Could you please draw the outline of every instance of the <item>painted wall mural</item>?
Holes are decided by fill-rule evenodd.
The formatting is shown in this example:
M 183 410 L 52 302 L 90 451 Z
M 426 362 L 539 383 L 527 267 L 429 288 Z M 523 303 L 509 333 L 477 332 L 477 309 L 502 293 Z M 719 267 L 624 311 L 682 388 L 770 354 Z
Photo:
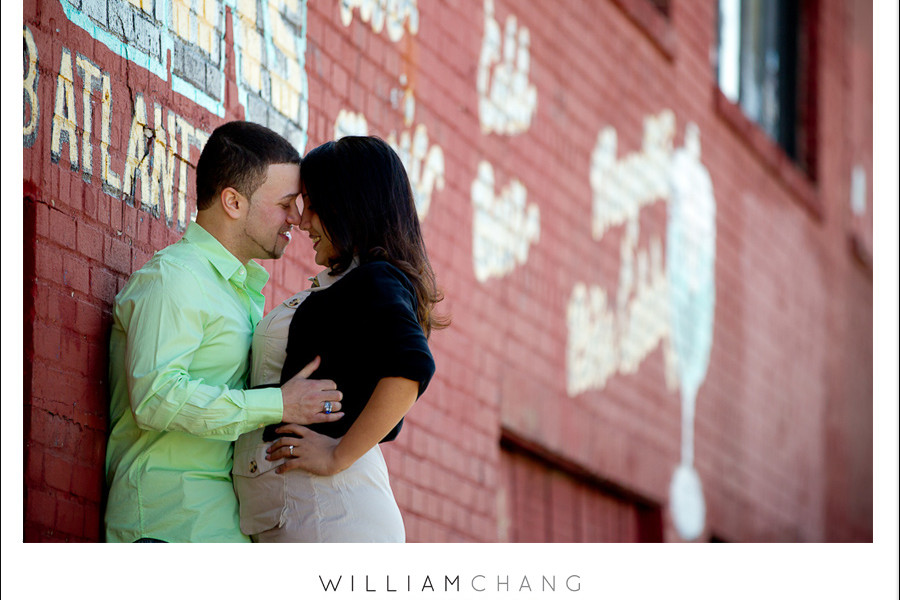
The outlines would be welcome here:
M 445 186 L 443 149 L 438 144 L 431 144 L 426 125 L 421 123 L 415 124 L 416 102 L 413 88 L 409 85 L 406 74 L 401 73 L 398 79 L 400 87 L 391 89 L 390 96 L 392 106 L 401 116 L 404 127 L 403 131 L 391 130 L 384 139 L 397 153 L 408 174 L 419 219 L 423 220 L 427 217 L 435 190 L 442 190 Z M 348 27 L 352 21 L 353 10 L 358 7 L 362 21 L 371 23 L 374 33 L 381 33 L 386 24 L 389 39 L 396 43 L 403 37 L 404 23 L 410 34 L 414 36 L 418 33 L 419 17 L 416 0 L 340 0 L 341 22 Z M 364 114 L 342 109 L 337 116 L 335 124 L 335 139 L 349 135 L 369 135 L 368 122 Z
M 245 107 L 248 120 L 264 124 L 284 135 L 302 152 L 306 148 L 308 124 L 308 81 L 305 67 L 307 4 L 304 0 L 230 0 L 236 4 L 232 9 L 235 37 L 236 72 L 239 84 L 241 106 Z
M 694 419 L 697 393 L 706 376 L 712 346 L 715 304 L 716 209 L 710 175 L 700 161 L 700 135 L 698 126 L 690 122 L 686 127 L 684 146 L 673 153 L 670 171 L 671 193 L 668 208 L 666 271 L 669 288 L 669 311 L 671 326 L 671 340 L 675 353 L 681 393 L 682 419 L 681 461 L 674 474 L 670 490 L 671 510 L 676 527 L 683 539 L 694 539 L 702 533 L 705 517 L 705 506 L 700 479 L 693 465 L 694 449 Z
M 392 107 L 400 114 L 405 128 L 401 131 L 392 130 L 383 138 L 397 153 L 408 174 L 419 219 L 424 221 L 430 209 L 434 192 L 444 188 L 444 155 L 441 147 L 430 142 L 426 125 L 421 123 L 414 125 L 416 102 L 413 88 L 409 86 L 406 75 L 402 73 L 398 76 L 400 88 L 393 88 L 390 93 Z M 404 25 L 413 37 L 418 33 L 419 17 L 416 0 L 340 0 L 341 22 L 348 27 L 352 21 L 353 9 L 358 8 L 363 22 L 370 22 L 374 33 L 381 33 L 386 26 L 389 39 L 395 43 L 403 38 Z M 337 116 L 334 127 L 335 139 L 349 135 L 369 135 L 368 121 L 363 113 L 342 109 Z
M 414 129 L 410 129 L 415 113 L 414 107 L 415 101 L 409 89 L 406 91 L 411 102 L 404 102 L 404 124 L 408 127 L 399 133 L 393 129 L 384 139 L 397 153 L 408 174 L 419 219 L 423 220 L 427 217 L 435 190 L 443 190 L 445 184 L 444 171 L 444 156 L 442 148 L 436 144 L 431 145 L 425 124 L 417 124 Z M 334 140 L 349 135 L 369 135 L 369 127 L 365 114 L 341 109 L 336 119 L 334 129 Z
M 37 89 L 39 78 L 38 67 L 38 53 L 32 32 L 26 25 L 23 29 L 24 66 L 23 81 L 23 147 L 28 148 L 33 146 L 37 136 L 40 115 Z
M 282 133 L 299 148 L 305 148 L 308 117 L 308 99 L 305 66 L 306 24 L 306 0 L 173 0 L 169 2 L 144 2 L 137 0 L 102 2 L 76 2 L 60 0 L 67 18 L 118 55 L 146 69 L 164 81 L 171 81 L 171 89 L 220 117 L 224 116 L 226 47 L 222 42 L 226 28 L 226 8 L 230 10 L 235 39 L 234 48 L 239 86 L 239 101 L 246 111 L 248 119 L 263 123 Z
M 873 215 L 872 206 L 869 198 L 872 191 L 869 184 L 869 178 L 866 167 L 859 163 L 854 163 L 850 171 L 849 202 L 850 211 L 848 227 L 848 231 L 852 250 L 856 258 L 870 269 L 872 268 L 873 243 Z
M 142 2 L 138 0 L 103 2 L 60 1 L 67 18 L 118 55 L 146 69 L 164 81 L 171 77 L 171 86 L 173 90 L 219 116 L 224 115 L 224 72 L 223 49 L 214 36 L 208 34 L 207 27 L 218 27 L 220 19 L 224 19 L 219 1 L 201 2 L 198 12 L 190 9 L 186 0 L 167 2 Z M 167 61 L 171 57 L 171 70 Z
M 478 166 L 478 174 L 470 189 L 474 209 L 473 240 L 473 257 L 476 279 L 481 283 L 492 277 L 501 277 L 512 271 L 515 267 L 526 263 L 530 246 L 540 239 L 540 215 L 538 206 L 533 203 L 526 205 L 527 192 L 523 184 L 515 178 L 497 193 L 493 168 L 489 162 L 482 160 Z
M 695 397 L 707 373 L 712 342 L 715 300 L 716 208 L 710 175 L 701 162 L 700 129 L 693 123 L 686 124 L 683 147 L 674 149 L 675 117 L 670 110 L 646 117 L 641 150 L 617 158 L 617 133 L 611 126 L 600 130 L 592 157 L 590 179 L 593 196 L 592 236 L 599 242 L 612 227 L 624 227 L 620 250 L 620 266 L 616 300 L 611 300 L 602 286 L 580 282 L 573 287 L 567 311 L 567 391 L 571 397 L 592 389 L 603 389 L 611 375 L 635 373 L 643 360 L 658 347 L 664 348 L 667 384 L 680 390 L 682 410 L 681 460 L 674 475 L 670 490 L 671 507 L 676 528 L 684 539 L 695 539 L 703 530 L 705 510 L 701 483 L 693 466 Z M 663 240 L 651 234 L 646 249 L 639 248 L 641 209 L 656 202 L 665 202 L 668 217 L 663 265 Z
M 412 89 L 408 87 L 405 75 L 401 75 L 400 80 L 401 89 L 395 88 L 391 94 L 393 107 L 401 112 L 405 129 L 399 132 L 391 130 L 386 139 L 398 154 L 408 173 L 413 190 L 418 215 L 421 221 L 428 215 L 434 191 L 443 189 L 445 184 L 444 174 L 445 170 L 444 152 L 439 145 L 430 143 L 426 125 L 421 122 L 413 127 L 415 116 L 416 102 Z
M 349 26 L 353 19 L 354 9 L 359 9 L 359 15 L 361 20 L 370 24 L 374 32 L 379 34 L 385 29 L 389 39 L 395 43 L 404 37 L 404 27 L 413 35 L 418 34 L 419 14 L 416 0 L 340 0 L 340 12 L 341 20 L 344 26 Z
M 84 181 L 91 182 L 97 176 L 104 192 L 117 198 L 134 200 L 151 213 L 163 216 L 169 224 L 176 223 L 183 228 L 187 221 L 187 163 L 191 148 L 201 149 L 208 136 L 183 117 L 156 104 L 148 108 L 143 95 L 137 92 L 133 99 L 129 139 L 125 156 L 114 160 L 109 149 L 114 108 L 121 108 L 121 104 L 113 104 L 110 74 L 81 54 L 63 46 L 57 71 L 51 127 L 50 159 L 55 165 L 62 161 L 71 171 L 80 172 Z M 25 67 L 36 74 L 25 73 L 26 95 L 31 117 L 23 128 L 26 145 L 36 134 L 40 124 L 34 117 L 41 112 L 36 94 L 28 94 L 29 82 L 36 79 L 38 60 L 29 29 L 24 27 L 25 46 L 32 45 L 35 60 L 29 60 Z M 91 137 L 97 118 L 93 101 L 98 95 L 100 100 L 100 145 L 95 148 Z M 76 90 L 80 91 L 81 102 L 76 101 Z
M 334 128 L 334 139 L 336 140 L 346 136 L 364 136 L 369 135 L 369 131 L 367 119 L 362 113 L 341 109 L 336 118 Z
M 517 135 L 529 130 L 536 108 L 537 100 L 536 87 L 529 81 L 530 63 L 530 33 L 526 27 L 518 25 L 515 15 L 507 15 L 503 36 L 495 16 L 493 0 L 484 0 L 484 30 L 476 81 L 479 120 L 482 134 Z M 481 160 L 471 188 L 473 211 L 473 263 L 476 280 L 484 284 L 490 277 L 502 278 L 527 261 L 530 246 L 540 240 L 540 212 L 537 203 L 527 203 L 527 188 L 515 176 L 500 190 L 496 191 L 495 168 L 486 160 Z
M 479 118 L 483 134 L 494 133 L 513 136 L 527 130 L 536 111 L 537 99 L 537 88 L 529 81 L 530 63 L 530 33 L 526 27 L 518 25 L 514 14 L 507 17 L 503 34 L 495 18 L 493 0 L 484 0 L 484 33 L 478 66 L 476 87 L 479 99 Z
M 600 131 L 591 159 L 590 183 L 593 195 L 592 236 L 599 242 L 612 227 L 624 227 L 620 250 L 620 267 L 616 298 L 612 300 L 601 286 L 584 283 L 575 286 L 568 305 L 567 390 L 571 397 L 591 389 L 602 389 L 611 375 L 635 373 L 644 359 L 662 343 L 666 355 L 667 380 L 672 388 L 676 385 L 673 354 L 669 345 L 668 290 L 662 254 L 663 239 L 653 234 L 645 248 L 638 248 L 641 209 L 655 202 L 666 202 L 670 196 L 669 171 L 675 128 L 674 114 L 669 110 L 645 118 L 643 142 L 640 151 L 617 158 L 617 134 L 614 128 L 607 127 Z
M 850 203 L 852 212 L 855 216 L 860 217 L 866 213 L 867 207 L 867 178 L 865 168 L 859 165 L 854 165 L 851 174 Z
M 160 203 L 162 203 L 162 213 L 169 225 L 175 217 L 179 226 L 183 228 L 187 222 L 187 170 L 188 160 L 182 159 L 178 161 L 177 216 L 173 214 L 173 193 L 175 169 L 175 155 L 189 157 L 191 146 L 196 147 L 199 152 L 205 144 L 209 136 L 171 111 L 167 111 L 166 120 L 168 136 L 164 127 L 162 108 L 156 103 L 153 109 L 153 121 L 148 120 L 146 104 L 143 95 L 137 94 L 135 98 L 133 116 L 121 185 L 121 192 L 130 198 L 139 198 L 142 207 L 155 215 L 160 215 Z M 104 186 L 116 187 L 118 176 L 111 170 L 108 158 L 104 164 Z M 181 138 L 180 154 L 178 147 L 178 135 L 180 131 Z M 137 188 L 137 179 L 141 182 L 139 195 Z
M 676 118 L 670 109 L 645 117 L 641 149 L 619 157 L 617 129 L 605 126 L 599 133 L 591 158 L 589 179 L 592 193 L 591 236 L 599 245 L 611 230 L 622 228 L 615 298 L 601 282 L 576 282 L 567 304 L 566 389 L 569 396 L 604 388 L 612 376 L 635 374 L 649 355 L 662 348 L 667 386 L 681 395 L 681 455 L 669 489 L 675 527 L 685 540 L 701 534 L 706 516 L 702 486 L 694 466 L 694 422 L 697 393 L 706 377 L 712 345 L 715 308 L 716 206 L 710 175 L 701 160 L 700 129 L 692 122 L 685 125 L 683 146 L 675 148 Z M 67 18 L 115 53 L 171 84 L 171 89 L 219 117 L 225 114 L 225 55 L 232 49 L 240 103 L 249 119 L 279 130 L 303 151 L 307 143 L 308 98 L 305 66 L 307 5 L 305 0 L 204 0 L 77 2 L 61 0 Z M 133 203 L 183 230 L 189 220 L 187 168 L 208 139 L 208 133 L 187 118 L 134 91 L 130 97 L 114 97 L 111 72 L 76 48 L 62 46 L 55 80 L 51 118 L 43 120 L 51 129 L 49 155 L 51 163 L 78 173 L 85 182 L 98 181 L 106 194 Z M 525 265 L 541 234 L 540 208 L 514 174 L 500 182 L 494 165 L 481 158 L 470 191 L 473 212 L 472 265 L 478 283 L 505 277 Z M 484 0 L 485 27 L 474 89 L 477 95 L 482 135 L 516 136 L 528 131 L 536 112 L 538 92 L 530 80 L 530 32 L 509 14 L 502 30 L 495 16 L 493 0 Z M 437 192 L 445 188 L 445 151 L 430 139 L 426 123 L 416 122 L 416 96 L 402 73 L 390 97 L 399 125 L 385 136 L 408 170 L 420 219 L 427 218 Z M 348 26 L 355 15 L 394 42 L 419 32 L 419 15 L 416 0 L 339 0 L 341 21 Z M 30 29 L 24 26 L 23 146 L 33 147 L 41 126 L 41 108 L 37 90 L 40 58 Z M 365 114 L 341 109 L 335 120 L 334 138 L 370 133 Z M 664 202 L 668 219 L 665 234 L 640 232 L 641 211 Z M 856 215 L 866 212 L 866 172 L 854 173 L 850 202 Z M 118 154 L 110 152 L 112 126 L 116 122 L 127 123 L 128 147 Z M 228 24 L 234 32 L 233 49 L 222 43 Z
M 305 148 L 308 110 L 305 65 L 306 0 L 177 0 L 151 3 L 134 0 L 105 3 L 76 3 L 61 1 L 66 17 L 116 54 L 144 68 L 162 80 L 171 82 L 171 89 L 218 116 L 224 115 L 224 80 L 226 8 L 230 8 L 235 35 L 234 49 L 240 101 L 248 118 L 278 130 L 300 148 Z M 62 162 L 89 182 L 97 177 L 105 194 L 138 203 L 144 209 L 183 229 L 190 218 L 187 205 L 187 169 L 193 149 L 201 150 L 209 134 L 184 117 L 154 102 L 151 107 L 139 91 L 130 98 L 113 97 L 110 73 L 77 50 L 63 46 L 57 70 L 51 129 L 50 159 L 55 164 Z M 37 95 L 38 55 L 28 26 L 23 29 L 25 51 L 23 144 L 32 145 L 40 127 L 40 107 Z M 128 145 L 124 158 L 110 155 L 111 123 L 124 120 L 120 112 L 131 108 Z M 100 145 L 95 148 L 91 140 L 94 128 L 100 126 Z M 100 108 L 98 116 L 94 108 L 98 97 Z

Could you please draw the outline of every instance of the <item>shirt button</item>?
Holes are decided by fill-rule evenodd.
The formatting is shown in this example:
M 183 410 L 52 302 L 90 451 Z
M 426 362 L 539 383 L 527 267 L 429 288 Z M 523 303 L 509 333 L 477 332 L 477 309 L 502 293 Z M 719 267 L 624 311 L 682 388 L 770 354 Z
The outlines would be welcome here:
M 301 301 L 297 298 L 292 298 L 292 299 L 288 301 L 287 306 L 292 308 L 298 306 L 300 302 Z
M 258 469 L 258 467 L 257 463 L 254 459 L 250 461 L 250 473 L 256 473 Z

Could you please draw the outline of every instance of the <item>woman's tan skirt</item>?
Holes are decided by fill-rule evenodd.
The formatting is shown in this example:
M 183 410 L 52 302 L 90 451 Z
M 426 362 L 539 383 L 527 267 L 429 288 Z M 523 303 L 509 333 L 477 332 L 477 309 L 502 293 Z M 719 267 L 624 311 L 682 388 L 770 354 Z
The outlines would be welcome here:
M 316 476 L 300 469 L 279 475 L 274 469 L 284 461 L 266 461 L 266 450 L 272 443 L 261 440 L 263 429 L 242 435 L 235 444 L 233 475 L 234 486 L 240 505 L 240 529 L 256 542 L 405 542 L 405 531 L 401 515 L 390 486 L 387 468 L 380 449 L 377 445 L 355 462 L 351 467 L 333 476 Z

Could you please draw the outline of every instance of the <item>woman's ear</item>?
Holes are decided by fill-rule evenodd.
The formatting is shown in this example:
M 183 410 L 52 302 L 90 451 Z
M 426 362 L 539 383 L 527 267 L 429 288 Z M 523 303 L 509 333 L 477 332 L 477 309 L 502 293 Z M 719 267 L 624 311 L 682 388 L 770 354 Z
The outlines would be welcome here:
M 239 219 L 244 215 L 249 204 L 248 200 L 234 188 L 229 187 L 222 190 L 220 197 L 220 201 L 224 211 L 227 215 L 233 219 Z

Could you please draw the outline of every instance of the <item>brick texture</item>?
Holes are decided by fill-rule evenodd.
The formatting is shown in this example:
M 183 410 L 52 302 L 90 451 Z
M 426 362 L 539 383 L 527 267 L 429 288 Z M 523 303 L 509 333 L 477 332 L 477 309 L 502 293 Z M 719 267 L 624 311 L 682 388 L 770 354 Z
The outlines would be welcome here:
M 569 305 L 576 285 L 601 286 L 620 327 L 630 313 L 617 309 L 617 294 L 628 292 L 623 253 L 629 234 L 620 222 L 599 239 L 592 237 L 592 154 L 605 127 L 616 133 L 615 161 L 640 155 L 648 137 L 645 121 L 669 110 L 674 117 L 673 148 L 685 148 L 688 122 L 700 130 L 702 164 L 710 175 L 715 201 L 715 317 L 709 365 L 696 398 L 692 453 L 706 508 L 700 541 L 872 541 L 872 8 L 836 0 L 815 1 L 806 33 L 815 43 L 808 76 L 814 85 L 810 175 L 784 156 L 773 142 L 718 91 L 710 59 L 717 44 L 717 1 L 671 2 L 665 15 L 648 0 L 492 2 L 501 38 L 509 17 L 529 33 L 527 83 L 535 87 L 537 99 L 527 127 L 512 135 L 484 131 L 477 82 L 485 32 L 484 2 L 415 2 L 418 27 L 374 28 L 357 8 L 344 26 L 339 2 L 299 2 L 303 14 L 277 17 L 305 40 L 305 55 L 278 54 L 259 59 L 259 84 L 251 83 L 247 48 L 235 49 L 231 23 L 212 38 L 224 41 L 225 65 L 194 37 L 154 19 L 172 10 L 146 11 L 119 0 L 81 3 L 69 19 L 56 1 L 24 9 L 26 47 L 33 38 L 39 123 L 23 147 L 25 196 L 31 225 L 26 227 L 26 351 L 24 536 L 27 541 L 100 541 L 102 534 L 107 403 L 107 347 L 113 300 L 129 275 L 159 249 L 179 238 L 194 208 L 194 167 L 206 136 L 229 115 L 260 120 L 310 148 L 332 138 L 340 111 L 362 114 L 369 133 L 398 140 L 424 125 L 430 145 L 443 151 L 443 184 L 434 188 L 422 228 L 453 325 L 431 337 L 438 375 L 408 416 L 402 435 L 384 450 L 410 542 L 565 542 L 681 540 L 671 508 L 670 482 L 682 456 L 682 399 L 667 374 L 668 342 L 655 343 L 631 368 L 616 368 L 604 383 L 568 394 Z M 483 233 L 474 220 L 473 187 L 483 160 L 493 168 L 495 199 L 518 182 L 540 214 L 540 236 L 527 244 L 527 259 L 484 281 L 476 277 L 474 241 Z M 175 218 L 162 215 L 163 196 L 145 197 L 141 174 L 123 191 L 134 111 L 139 97 L 145 102 L 148 134 L 161 127 L 177 145 L 172 187 Z M 73 68 L 74 138 L 63 133 L 57 163 L 54 119 L 60 63 L 64 54 L 88 58 L 110 83 L 110 101 L 105 103 L 98 80 L 91 89 L 91 177 L 84 176 L 84 76 Z M 650 280 L 654 240 L 661 241 L 664 262 L 670 205 L 658 199 L 640 207 L 631 273 L 638 286 Z M 263 264 L 271 272 L 266 310 L 301 288 L 316 269 L 306 243 L 298 236 L 284 258 Z M 307 78 L 305 123 L 287 111 L 271 82 L 292 59 Z M 124 59 L 125 51 L 90 37 L 99 27 L 146 56 L 146 66 Z M 635 335 L 651 330 L 661 315 L 634 309 Z M 634 172 L 621 185 L 645 186 L 644 175 Z M 410 122 L 404 121 L 405 94 L 415 100 Z M 183 220 L 178 222 L 179 189 L 187 191 Z M 497 245 L 513 234 L 495 231 L 487 239 Z M 286 46 L 262 41 L 259 53 Z M 70 167 L 70 146 L 79 159 Z

